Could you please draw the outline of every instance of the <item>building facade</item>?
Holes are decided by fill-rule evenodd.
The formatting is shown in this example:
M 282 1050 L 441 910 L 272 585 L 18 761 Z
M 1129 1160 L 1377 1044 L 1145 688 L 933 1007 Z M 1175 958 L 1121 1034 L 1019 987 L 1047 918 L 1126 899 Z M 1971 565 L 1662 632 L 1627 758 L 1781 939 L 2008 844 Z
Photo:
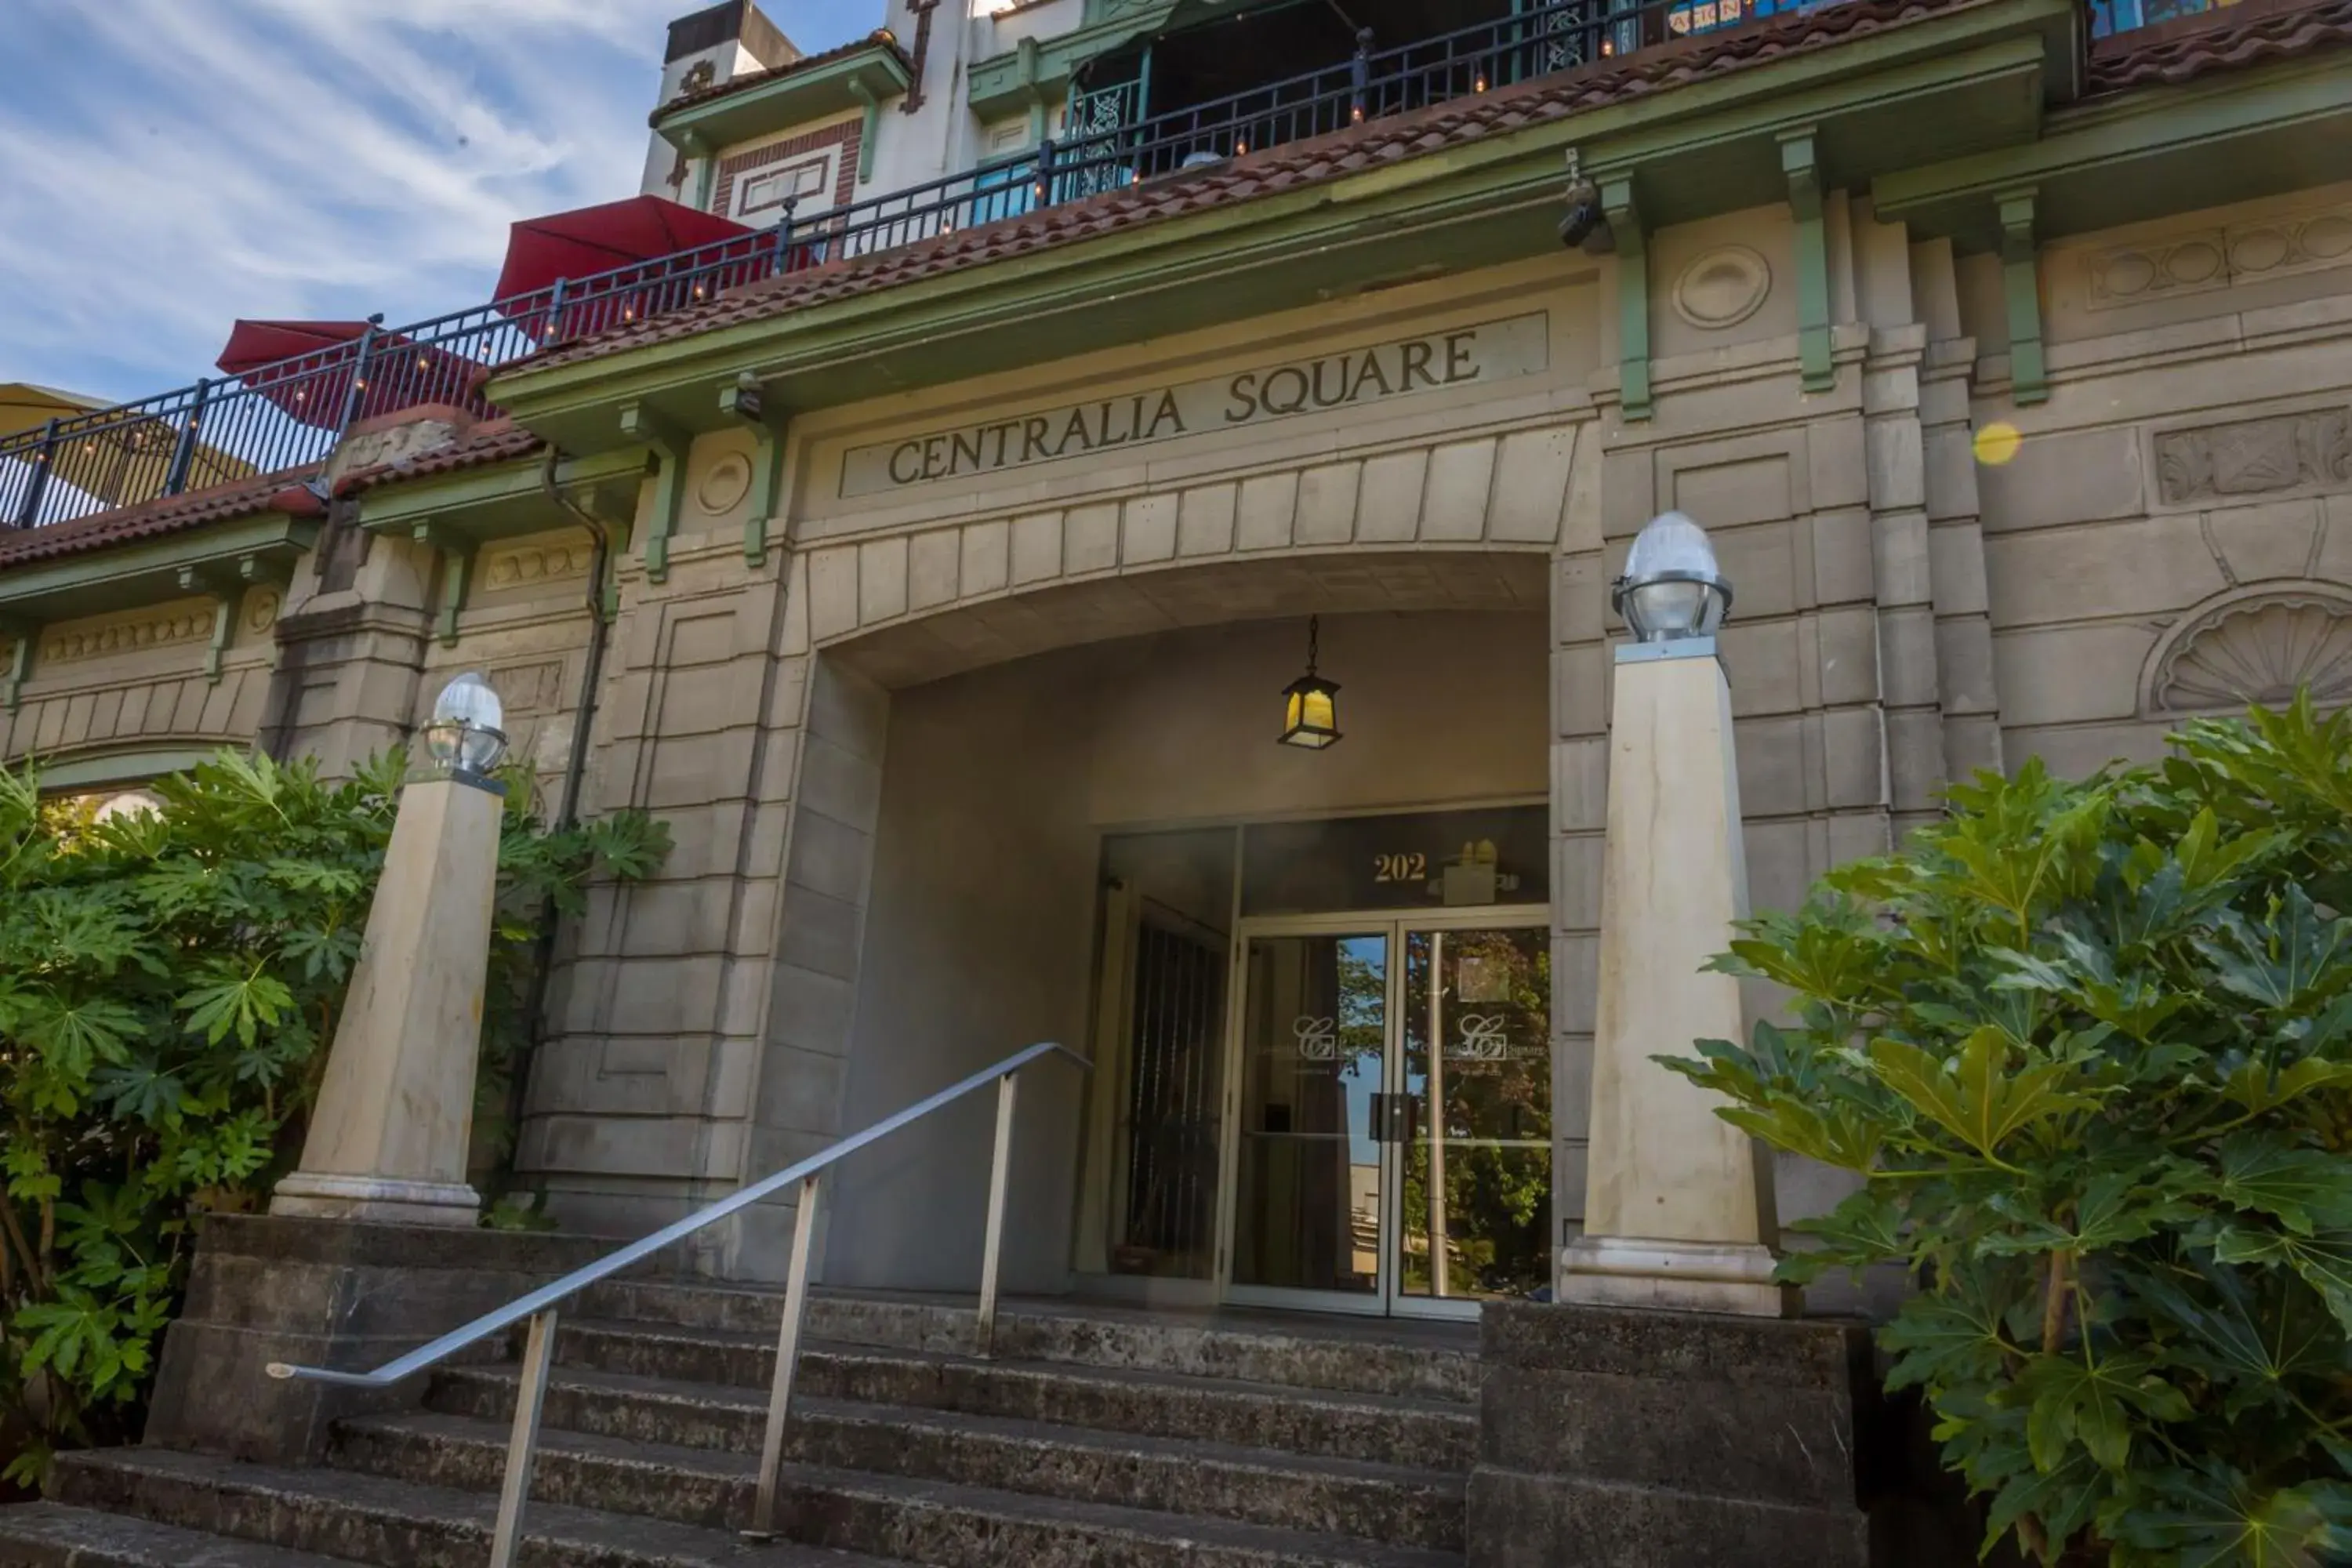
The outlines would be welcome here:
M 604 891 L 563 937 L 517 1160 L 570 1226 L 637 1235 L 1042 1038 L 1073 1044 L 1095 1068 L 1024 1088 L 1015 1135 L 1007 1288 L 1446 1316 L 1546 1289 L 1580 1218 L 1608 742 L 1609 585 L 1636 530 L 1669 508 L 1706 525 L 1738 594 L 1726 631 L 1753 903 L 1788 907 L 1830 866 L 1886 849 L 1973 769 L 2151 758 L 2181 717 L 2292 693 L 2352 694 L 2352 5 L 2262 0 L 2162 18 L 2119 0 L 1851 0 L 1822 5 L 1370 3 L 1355 11 L 1204 0 L 896 1 L 875 36 L 805 57 L 740 0 L 675 25 L 642 189 L 747 233 L 502 315 L 532 341 L 457 395 L 380 407 L 359 392 L 427 337 L 371 334 L 333 385 L 345 410 L 302 462 L 178 476 L 159 499 L 57 516 L 62 446 L 1 447 L 0 609 L 0 754 L 68 789 L 127 788 L 227 743 L 348 767 L 408 735 L 457 671 L 486 671 L 551 801 L 662 816 L 677 848 L 653 880 Z M 972 1107 L 859 1157 L 829 1205 L 819 1252 L 833 1284 L 963 1289 L 978 1275 L 991 1124 Z M 779 1279 L 793 1216 L 784 1205 L 703 1234 L 698 1267 L 722 1279 Z M 1338 685 L 1338 745 L 1280 745 L 1286 686 L 1309 669 Z M 1784 1220 L 1836 1201 L 1824 1173 L 1783 1163 Z M 220 456 L 180 404 L 178 447 Z

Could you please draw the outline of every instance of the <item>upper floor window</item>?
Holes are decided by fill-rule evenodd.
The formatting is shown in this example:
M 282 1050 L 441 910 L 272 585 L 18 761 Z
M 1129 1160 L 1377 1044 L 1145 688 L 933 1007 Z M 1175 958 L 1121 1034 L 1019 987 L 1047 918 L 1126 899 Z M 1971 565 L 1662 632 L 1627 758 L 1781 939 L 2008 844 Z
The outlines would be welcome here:
M 736 217 L 751 217 L 772 213 L 790 199 L 795 201 L 798 211 L 805 213 L 827 205 L 824 195 L 831 188 L 833 156 L 829 152 L 744 179 L 737 187 Z

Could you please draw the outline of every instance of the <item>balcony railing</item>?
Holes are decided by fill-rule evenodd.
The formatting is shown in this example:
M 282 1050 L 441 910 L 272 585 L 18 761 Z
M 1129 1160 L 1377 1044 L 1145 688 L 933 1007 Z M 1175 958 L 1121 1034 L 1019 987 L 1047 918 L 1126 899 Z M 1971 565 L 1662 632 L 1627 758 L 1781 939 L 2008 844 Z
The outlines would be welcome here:
M 1511 16 L 1381 49 L 1364 33 L 1349 62 L 1106 130 L 1079 132 L 1020 156 L 800 218 L 790 205 L 775 227 L 390 330 L 377 318 L 357 340 L 0 438 L 0 528 L 46 525 L 236 479 L 300 469 L 323 460 L 357 420 L 436 403 L 488 416 L 480 386 L 495 369 L 547 346 L 692 306 L 768 277 L 887 249 L 1503 87 L 1664 43 L 1838 0 L 1552 0 Z M 2087 0 L 2098 36 L 2206 9 L 2215 0 Z

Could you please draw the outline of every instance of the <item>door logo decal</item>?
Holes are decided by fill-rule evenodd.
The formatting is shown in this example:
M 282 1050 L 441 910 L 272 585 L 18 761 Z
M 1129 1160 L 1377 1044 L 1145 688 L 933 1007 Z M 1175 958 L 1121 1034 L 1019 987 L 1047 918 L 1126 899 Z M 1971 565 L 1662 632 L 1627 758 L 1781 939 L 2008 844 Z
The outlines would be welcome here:
M 1337 1017 L 1318 1017 L 1301 1015 L 1294 1023 L 1294 1034 L 1300 1059 L 1310 1061 L 1334 1061 L 1338 1056 Z

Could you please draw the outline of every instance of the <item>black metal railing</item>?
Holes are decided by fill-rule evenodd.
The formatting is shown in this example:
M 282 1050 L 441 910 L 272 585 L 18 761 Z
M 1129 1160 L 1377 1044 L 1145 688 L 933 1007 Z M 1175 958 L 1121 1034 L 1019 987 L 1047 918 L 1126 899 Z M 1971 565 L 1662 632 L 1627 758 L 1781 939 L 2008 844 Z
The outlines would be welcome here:
M 496 368 L 551 345 L 680 310 L 768 278 L 902 246 L 1504 87 L 1653 46 L 1839 0 L 1555 0 L 1507 17 L 1381 49 L 1361 33 L 1352 58 L 1339 64 L 1113 129 L 1046 141 L 1029 153 L 802 217 L 789 201 L 776 226 L 391 330 L 374 319 L 355 340 L 126 405 L 51 421 L 45 427 L 0 439 L 0 527 L 44 525 L 223 482 L 299 469 L 322 461 L 357 421 L 435 403 L 488 416 L 481 384 Z M 2110 26 L 2138 25 L 2141 5 L 2196 9 L 2210 0 L 2085 0 Z

